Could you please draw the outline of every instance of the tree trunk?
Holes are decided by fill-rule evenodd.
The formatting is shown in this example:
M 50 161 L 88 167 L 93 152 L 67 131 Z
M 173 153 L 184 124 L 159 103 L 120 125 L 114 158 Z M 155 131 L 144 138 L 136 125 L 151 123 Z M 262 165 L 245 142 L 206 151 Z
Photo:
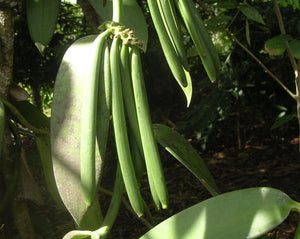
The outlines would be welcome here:
M 79 4 L 83 11 L 87 19 L 90 26 L 93 30 L 98 31 L 98 27 L 102 24 L 103 20 L 100 19 L 100 18 L 88 1 L 84 0 L 77 0 L 78 5 Z
M 12 81 L 13 63 L 13 48 L 14 38 L 13 15 L 13 11 L 12 7 L 17 1 L 8 1 L 0 4 L 0 44 L 1 48 L 0 49 L 0 53 L 2 56 L 2 61 L 0 64 L 0 95 L 5 98 L 7 97 L 9 86 Z

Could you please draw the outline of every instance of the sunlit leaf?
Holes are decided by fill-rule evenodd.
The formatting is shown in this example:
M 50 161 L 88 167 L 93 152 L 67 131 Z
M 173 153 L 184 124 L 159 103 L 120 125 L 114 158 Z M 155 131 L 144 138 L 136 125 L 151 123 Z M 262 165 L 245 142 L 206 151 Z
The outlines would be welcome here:
M 264 234 L 279 225 L 288 215 L 292 209 L 300 211 L 300 203 L 295 202 L 286 194 L 276 189 L 263 187 L 261 188 L 252 188 L 234 191 L 211 198 L 184 210 L 179 213 L 172 216 L 166 220 L 159 224 L 144 235 L 139 239 L 217 239 L 246 239 L 255 238 Z
M 67 51 L 64 56 L 58 72 L 54 89 L 54 96 L 52 105 L 51 126 L 51 151 L 56 182 L 60 195 L 67 209 L 70 213 L 77 224 L 86 229 L 95 229 L 101 222 L 102 218 L 99 204 L 96 198 L 92 204 L 91 208 L 88 208 L 83 198 L 81 185 L 80 170 L 80 154 L 79 150 L 80 138 L 80 126 L 84 101 L 82 98 L 86 77 L 86 70 L 90 64 L 91 48 L 93 42 L 96 36 L 88 36 L 75 41 Z M 96 151 L 96 164 L 97 182 L 99 178 L 102 164 L 98 150 Z

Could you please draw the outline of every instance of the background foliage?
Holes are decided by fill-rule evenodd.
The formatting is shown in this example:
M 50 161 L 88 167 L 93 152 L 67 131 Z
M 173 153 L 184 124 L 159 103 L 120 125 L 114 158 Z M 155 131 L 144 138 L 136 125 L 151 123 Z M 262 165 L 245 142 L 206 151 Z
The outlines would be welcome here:
M 296 113 L 294 102 L 274 81 L 265 74 L 261 67 L 244 52 L 230 37 L 224 30 L 229 29 L 236 37 L 263 61 L 272 71 L 276 72 L 287 86 L 293 89 L 293 73 L 285 56 L 270 56 L 264 49 L 264 42 L 279 33 L 278 26 L 273 10 L 271 1 L 197 1 L 197 5 L 213 38 L 223 63 L 220 77 L 218 82 L 211 84 L 207 78 L 200 61 L 191 45 L 191 40 L 185 35 L 185 42 L 189 53 L 194 87 L 193 98 L 190 108 L 185 109 L 184 98 L 179 88 L 175 83 L 165 61 L 152 23 L 144 0 L 139 3 L 143 7 L 149 27 L 149 42 L 147 54 L 143 56 L 143 60 L 147 86 L 154 122 L 162 122 L 177 129 L 181 133 L 204 155 L 219 151 L 225 148 L 235 148 L 242 150 L 252 145 L 261 145 L 267 142 L 275 147 L 279 144 L 292 142 L 297 136 L 297 120 L 293 117 L 282 119 L 286 116 L 292 115 Z M 63 3 L 61 9 L 55 35 L 43 56 L 39 53 L 29 37 L 24 10 L 24 6 L 20 3 L 16 7 L 15 29 L 14 82 L 31 93 L 31 101 L 37 106 L 41 108 L 49 115 L 51 106 L 53 87 L 58 67 L 62 57 L 68 46 L 77 39 L 93 32 L 81 8 L 77 5 Z M 32 204 L 31 217 L 38 233 L 44 236 L 51 234 L 52 238 L 56 238 L 55 230 L 67 231 L 65 228 L 72 227 L 68 222 L 58 228 L 51 223 L 59 218 L 55 215 L 45 215 L 36 206 Z M 287 32 L 299 40 L 300 34 L 299 0 L 280 0 Z M 236 4 L 246 3 L 258 10 L 263 18 L 265 25 L 249 19 L 237 9 Z M 37 160 L 31 157 L 33 167 L 37 172 L 40 165 L 35 165 Z M 45 204 L 54 210 L 51 200 Z M 66 222 L 70 219 L 64 213 L 62 217 Z M 29 154 L 36 155 L 34 150 L 28 150 Z M 165 164 L 172 164 L 167 158 Z M 29 144 L 29 149 L 35 148 Z M 10 231 L 15 234 L 14 229 Z

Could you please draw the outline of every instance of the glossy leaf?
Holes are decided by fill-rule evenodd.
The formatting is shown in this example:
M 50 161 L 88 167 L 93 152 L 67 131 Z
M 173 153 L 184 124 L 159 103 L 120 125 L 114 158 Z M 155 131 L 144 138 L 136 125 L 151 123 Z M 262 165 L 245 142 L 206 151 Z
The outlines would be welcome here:
M 282 222 L 288 215 L 292 209 L 300 210 L 300 203 L 295 202 L 284 193 L 276 189 L 263 187 L 261 188 L 252 188 L 234 191 L 211 198 L 182 211 L 159 224 L 144 235 L 139 239 L 217 239 L 228 239 L 255 238 L 262 235 L 271 230 Z
M 70 46 L 64 56 L 58 72 L 54 89 L 54 96 L 52 105 L 51 128 L 51 151 L 56 182 L 60 195 L 67 209 L 70 213 L 77 224 L 86 229 L 95 229 L 102 221 L 99 204 L 97 200 L 93 201 L 90 211 L 83 198 L 81 185 L 80 170 L 80 131 L 81 119 L 84 101 L 82 97 L 87 74 L 86 70 L 90 65 L 92 44 L 96 36 L 88 36 L 78 40 Z M 96 156 L 96 170 L 98 180 L 102 163 L 97 149 Z M 97 210 L 91 210 L 94 206 Z M 92 218 L 91 222 L 88 218 Z M 85 217 L 86 214 L 90 216 Z
M 134 32 L 136 36 L 140 39 L 143 44 L 143 51 L 146 51 L 148 39 L 148 33 L 147 24 L 143 13 L 138 4 L 136 0 L 123 0 L 123 16 L 124 22 L 120 23 L 123 24 L 127 27 L 131 28 Z M 90 3 L 101 18 L 105 21 L 111 21 L 112 17 L 112 0 L 107 0 L 105 4 L 104 5 L 102 0 L 89 0 Z
M 158 124 L 154 124 L 153 127 L 155 137 L 159 144 L 160 144 L 169 152 L 199 179 L 212 195 L 218 195 L 218 189 L 212 176 L 209 170 L 206 166 L 203 160 L 197 152 L 188 142 L 184 137 L 174 130 L 164 125 Z

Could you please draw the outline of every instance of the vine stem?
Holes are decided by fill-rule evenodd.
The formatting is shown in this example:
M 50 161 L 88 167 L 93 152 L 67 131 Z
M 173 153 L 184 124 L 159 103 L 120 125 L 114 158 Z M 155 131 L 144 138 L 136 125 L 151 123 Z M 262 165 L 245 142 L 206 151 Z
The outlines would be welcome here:
M 113 0 L 113 16 L 112 21 L 116 22 L 121 23 L 123 18 L 123 0 Z
M 283 20 L 278 3 L 278 0 L 273 0 L 274 9 L 277 19 L 281 34 L 286 34 L 286 30 L 285 29 Z M 291 53 L 290 48 L 288 42 L 286 42 L 286 46 L 289 58 L 295 74 L 295 78 L 298 78 L 299 74 L 299 72 L 296 60 L 295 59 Z
M 286 42 L 286 47 L 289 59 L 294 72 L 295 78 L 295 89 L 296 93 L 294 93 L 275 75 L 246 47 L 230 32 L 227 27 L 226 31 L 231 38 L 244 50 L 264 69 L 266 73 L 272 77 L 296 102 L 297 113 L 299 132 L 298 136 L 299 146 L 299 152 L 300 150 L 300 60 L 297 61 L 290 51 L 290 48 L 288 42 Z M 278 1 L 279 0 L 271 0 L 273 1 L 274 9 L 277 19 L 279 27 L 281 34 L 286 34 L 286 30 L 285 29 L 283 20 L 279 6 Z
M 298 65 L 296 60 L 290 50 L 290 48 L 288 42 L 286 42 L 286 47 L 287 51 L 292 67 L 294 71 L 295 77 L 295 86 L 296 90 L 295 99 L 297 103 L 297 114 L 299 130 L 299 135 L 298 133 L 299 140 L 298 138 L 299 144 L 299 152 L 300 150 L 300 60 L 298 60 Z M 286 34 L 286 30 L 285 29 L 283 19 L 280 10 L 278 2 L 278 0 L 273 0 L 273 3 L 275 12 L 280 30 L 281 34 Z
M 266 67 L 261 60 L 260 60 L 246 47 L 233 35 L 234 34 L 229 31 L 230 30 L 226 30 L 226 31 L 231 38 L 244 50 L 262 67 L 266 73 L 270 76 L 286 91 L 293 99 L 297 100 L 297 95 L 295 94 L 291 91 L 289 89 L 279 78 Z

